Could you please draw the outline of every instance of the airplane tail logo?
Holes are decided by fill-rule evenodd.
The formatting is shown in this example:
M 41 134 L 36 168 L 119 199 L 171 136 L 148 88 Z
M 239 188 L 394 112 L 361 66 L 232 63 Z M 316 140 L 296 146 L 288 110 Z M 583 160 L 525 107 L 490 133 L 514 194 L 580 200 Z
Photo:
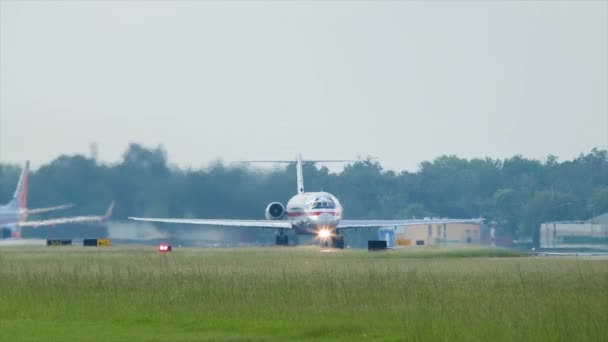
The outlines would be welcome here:
M 21 209 L 27 209 L 27 200 L 29 177 L 29 161 L 27 161 L 18 181 L 16 189 L 12 200 L 11 205 L 15 206 Z

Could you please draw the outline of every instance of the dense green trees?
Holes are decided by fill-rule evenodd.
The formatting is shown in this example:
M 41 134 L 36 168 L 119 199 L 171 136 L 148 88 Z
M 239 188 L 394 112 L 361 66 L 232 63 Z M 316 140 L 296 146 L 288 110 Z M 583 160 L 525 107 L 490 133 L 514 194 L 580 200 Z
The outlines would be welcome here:
M 344 203 L 347 218 L 405 218 L 430 216 L 447 217 L 484 217 L 488 221 L 495 221 L 500 234 L 515 237 L 532 237 L 540 222 L 553 220 L 584 219 L 608 211 L 608 151 L 595 149 L 570 161 L 560 162 L 552 155 L 542 162 L 517 156 L 501 161 L 489 158 L 468 160 L 452 156 L 442 156 L 431 162 L 423 162 L 416 173 L 387 171 L 376 161 L 369 159 L 346 165 L 341 173 L 332 173 L 327 168 L 308 164 L 304 165 L 306 191 L 324 190 L 334 193 Z M 102 212 L 110 201 L 116 201 L 115 219 L 123 219 L 130 215 L 187 217 L 262 218 L 265 206 L 272 201 L 286 202 L 296 191 L 294 166 L 263 171 L 241 164 L 224 164 L 217 162 L 202 170 L 184 170 L 171 166 L 162 147 L 152 149 L 131 143 L 119 164 L 104 165 L 82 156 L 62 156 L 35 171 L 31 176 L 29 206 L 34 208 L 64 203 L 77 203 L 74 213 Z M 5 202 L 12 196 L 20 168 L 14 165 L 0 165 L 0 196 Z

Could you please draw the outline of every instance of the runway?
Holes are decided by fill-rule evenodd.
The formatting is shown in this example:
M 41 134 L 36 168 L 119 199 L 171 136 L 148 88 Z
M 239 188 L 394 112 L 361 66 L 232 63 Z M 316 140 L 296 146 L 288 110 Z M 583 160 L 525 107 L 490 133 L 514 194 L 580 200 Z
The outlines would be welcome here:
M 608 260 L 608 252 L 538 252 L 533 255 L 540 257 L 574 257 L 586 259 L 599 260 Z
M 4 240 L 0 240 L 0 247 L 5 246 L 45 246 L 46 244 L 46 240 L 44 239 L 6 239 Z

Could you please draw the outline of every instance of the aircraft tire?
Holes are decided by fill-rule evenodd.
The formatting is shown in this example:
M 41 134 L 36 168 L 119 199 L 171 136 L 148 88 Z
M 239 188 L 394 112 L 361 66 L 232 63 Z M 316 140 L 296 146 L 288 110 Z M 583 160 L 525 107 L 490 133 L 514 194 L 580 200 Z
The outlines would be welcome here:
M 332 240 L 333 247 L 339 249 L 344 249 L 345 244 L 344 243 L 344 236 L 340 235 L 335 238 L 335 240 Z
M 288 246 L 288 236 L 282 236 L 278 235 L 275 240 L 275 244 L 281 246 Z

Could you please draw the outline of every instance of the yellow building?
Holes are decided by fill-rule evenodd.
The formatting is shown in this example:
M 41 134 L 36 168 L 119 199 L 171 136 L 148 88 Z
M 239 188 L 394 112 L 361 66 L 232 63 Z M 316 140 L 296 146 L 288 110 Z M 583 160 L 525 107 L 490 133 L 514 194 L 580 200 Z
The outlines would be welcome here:
M 384 239 L 388 241 L 389 246 L 423 246 L 462 245 L 467 245 L 480 244 L 480 238 L 481 224 L 477 223 L 450 223 L 448 224 L 424 224 L 405 226 L 387 229 L 381 229 L 379 233 L 379 238 Z

